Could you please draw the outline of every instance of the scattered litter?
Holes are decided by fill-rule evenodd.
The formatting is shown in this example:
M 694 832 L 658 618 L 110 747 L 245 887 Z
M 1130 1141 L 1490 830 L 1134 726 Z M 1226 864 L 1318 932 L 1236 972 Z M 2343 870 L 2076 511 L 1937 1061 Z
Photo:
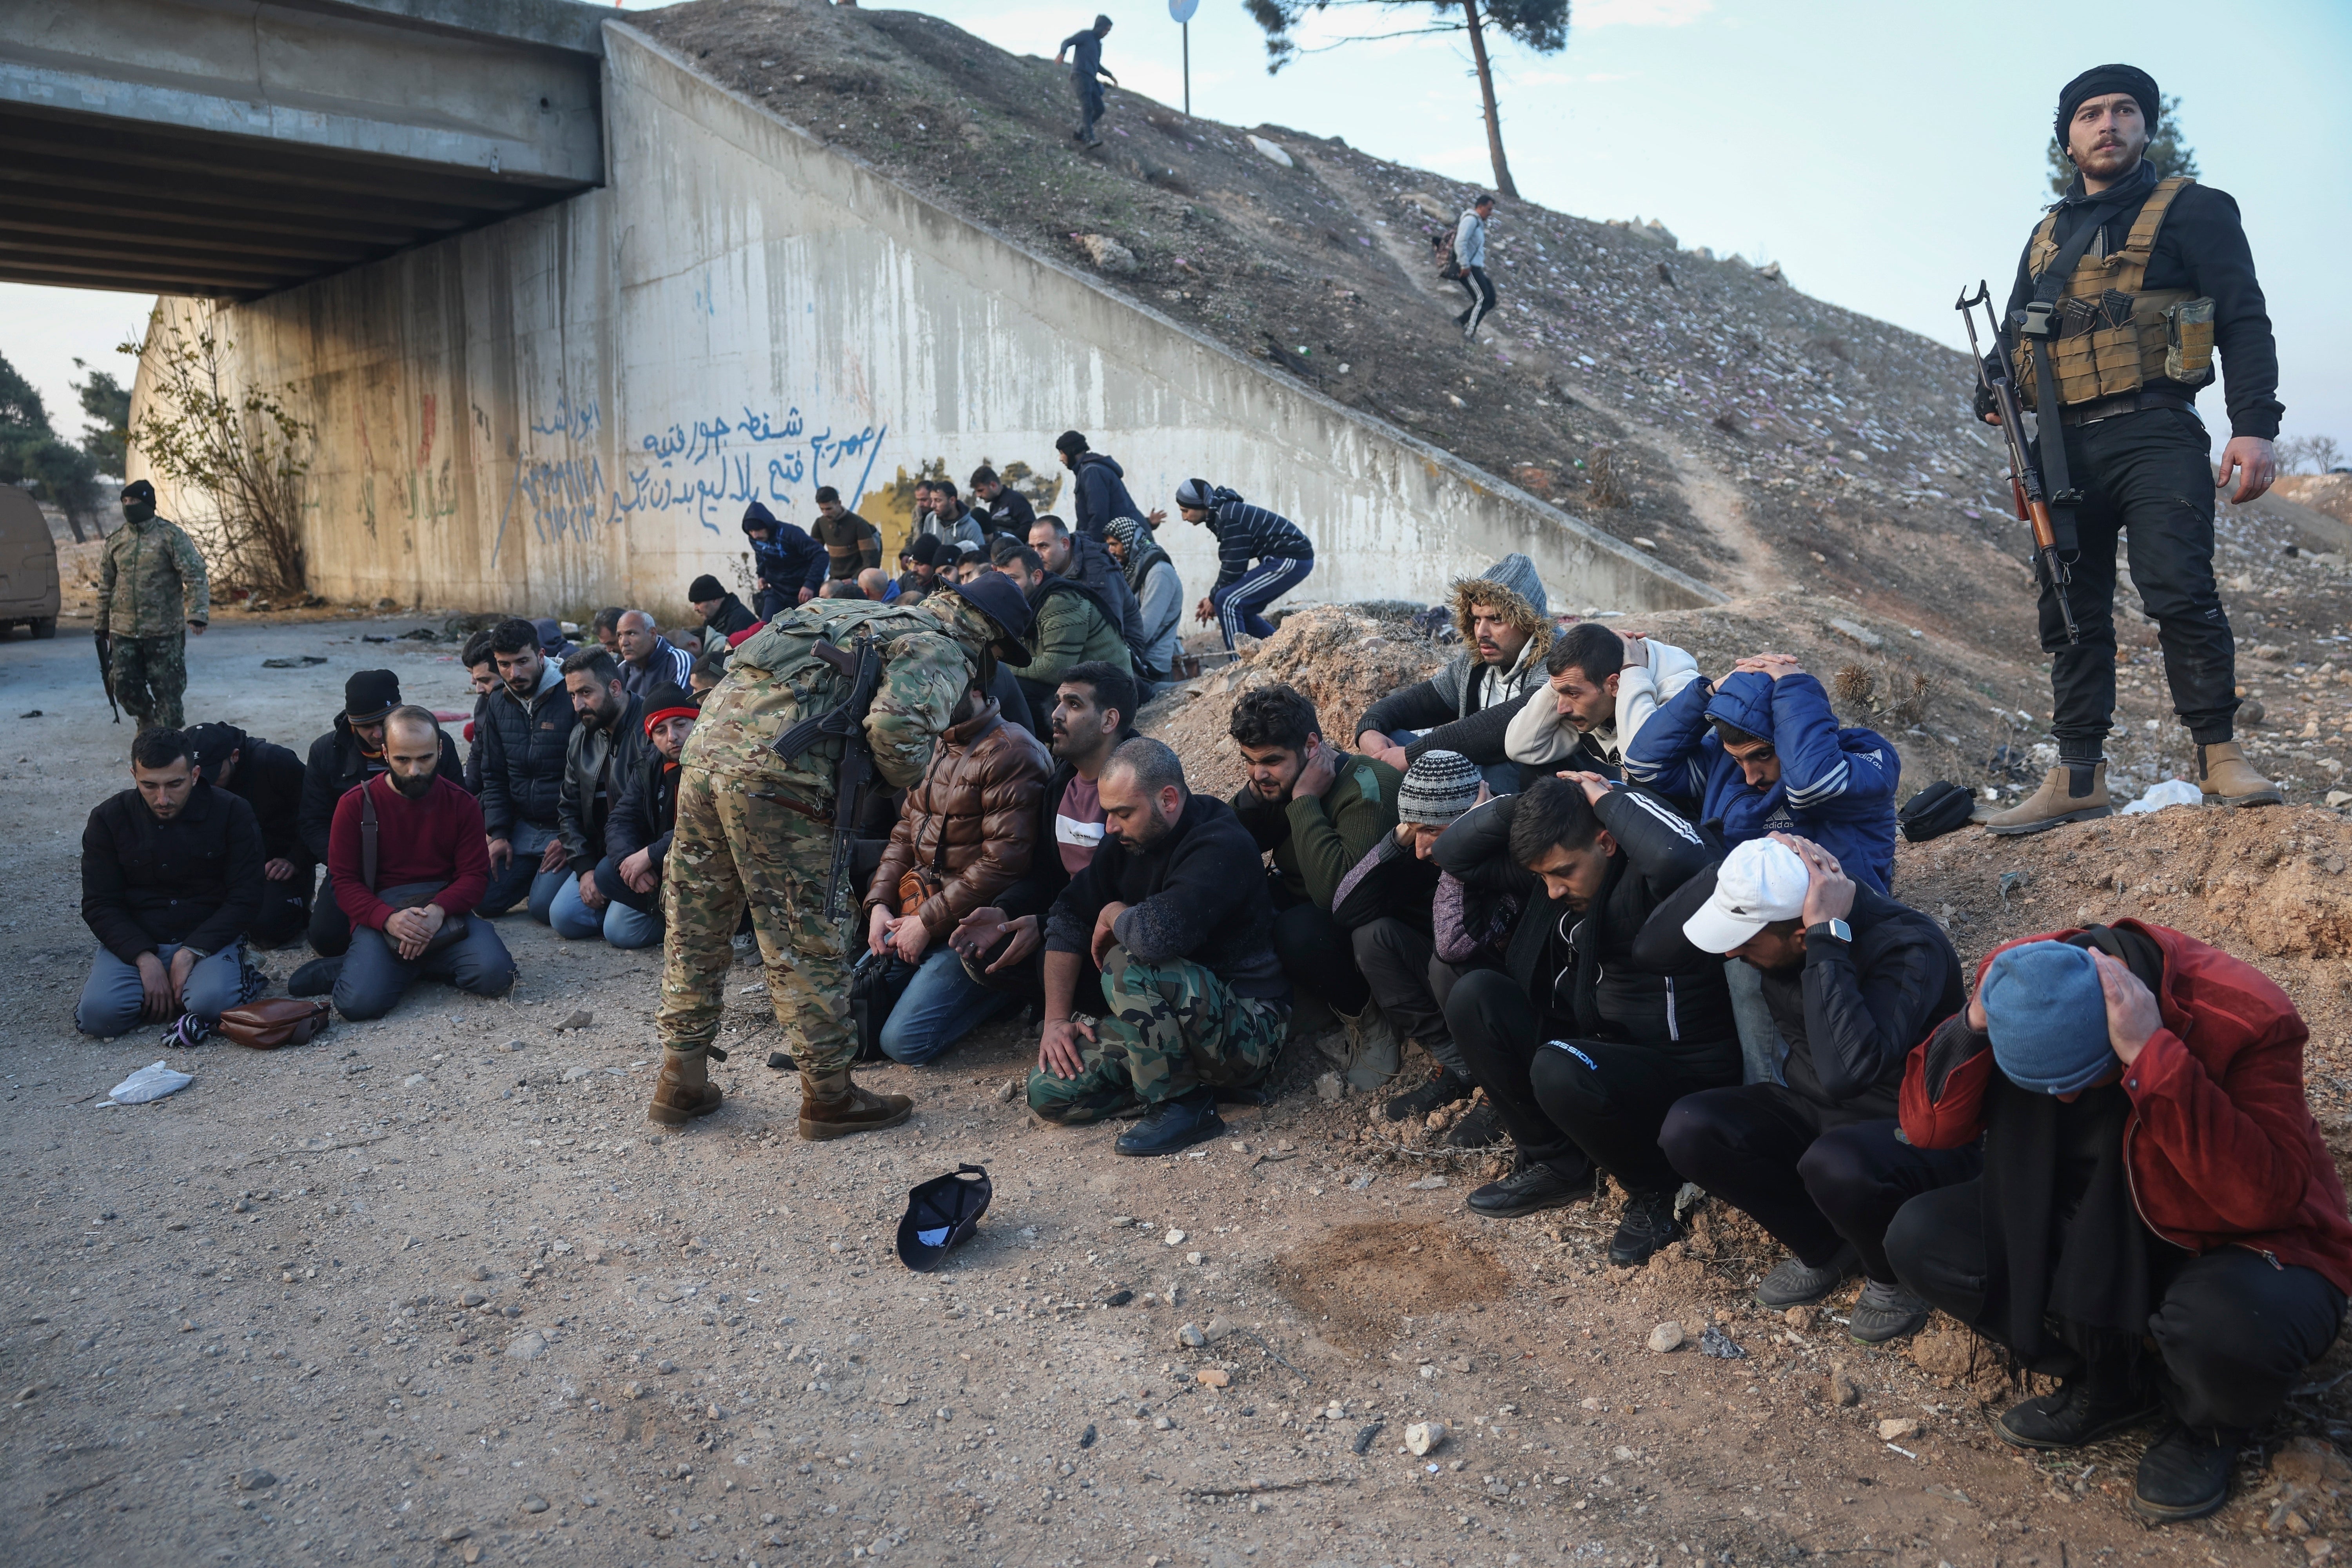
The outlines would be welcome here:
M 1266 159 L 1284 168 L 1292 168 L 1296 166 L 1294 159 L 1287 152 L 1276 143 L 1255 134 L 1249 134 L 1244 138 L 1252 148 Z
M 1410 1184 L 1410 1190 L 1425 1191 L 1447 1188 L 1449 1184 L 1447 1178 L 1442 1175 L 1433 1175 Z
M 2139 815 L 2151 813 L 2173 806 L 2196 806 L 2201 805 L 2203 797 L 2198 786 L 2182 779 L 2169 779 L 2153 785 L 2137 799 L 2123 806 L 2119 815 Z
M 328 660 L 324 657 L 310 655 L 300 655 L 268 658 L 262 661 L 262 668 L 300 668 L 326 664 Z
M 1378 1179 L 1374 1173 L 1363 1173 L 1349 1181 L 1348 1184 L 1350 1190 L 1361 1191 L 1369 1188 Z
M 1351 1446 L 1353 1452 L 1360 1456 L 1367 1452 L 1371 1443 L 1385 1424 L 1378 1419 L 1360 1428 Z
M 1719 1359 L 1745 1359 L 1748 1353 L 1717 1325 L 1709 1324 L 1701 1336 L 1700 1350 L 1705 1356 Z
M 114 1104 L 124 1105 L 150 1102 L 177 1092 L 193 1082 L 193 1076 L 172 1069 L 162 1059 L 132 1073 L 110 1091 L 110 1099 Z
M 1916 1460 L 1919 1458 L 1916 1453 L 1890 1442 L 1885 1446 L 1893 1451 Z

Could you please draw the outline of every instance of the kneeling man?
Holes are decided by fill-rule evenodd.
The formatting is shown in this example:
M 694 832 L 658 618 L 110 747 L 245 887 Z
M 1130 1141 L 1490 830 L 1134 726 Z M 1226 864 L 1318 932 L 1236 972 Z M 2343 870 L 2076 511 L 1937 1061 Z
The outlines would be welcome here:
M 1029 1077 L 1028 1103 L 1043 1120 L 1074 1125 L 1142 1109 L 1145 1119 L 1116 1141 L 1121 1154 L 1165 1154 L 1216 1136 L 1224 1127 L 1214 1108 L 1218 1089 L 1252 1089 L 1267 1072 L 1286 1034 L 1291 993 L 1272 946 L 1273 912 L 1255 842 L 1226 804 L 1189 791 L 1177 754 L 1159 741 L 1139 737 L 1119 746 L 1097 781 L 1106 833 L 1101 848 L 1058 896 L 1048 916 L 1044 969 L 1045 1005 L 1038 1068 Z M 1097 1019 L 1077 1012 L 1077 978 L 1088 955 L 1099 966 L 1106 1015 Z

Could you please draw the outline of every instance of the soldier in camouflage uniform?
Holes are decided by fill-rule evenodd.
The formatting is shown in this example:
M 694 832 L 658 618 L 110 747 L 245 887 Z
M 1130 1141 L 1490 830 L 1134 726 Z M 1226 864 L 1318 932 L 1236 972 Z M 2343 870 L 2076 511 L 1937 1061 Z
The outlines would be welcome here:
M 109 669 L 117 700 L 135 717 L 140 731 L 184 728 L 183 700 L 186 684 L 185 630 L 204 634 L 209 620 L 208 574 L 202 555 L 177 524 L 156 516 L 153 487 L 144 479 L 128 484 L 121 493 L 126 525 L 107 538 L 102 549 L 94 624 L 97 637 L 113 637 Z
M 1118 749 L 1097 780 L 1106 836 L 1092 862 L 1067 885 L 1047 916 L 1045 964 L 1045 1010 L 1038 1068 L 1028 1079 L 1029 1104 L 1041 1120 L 1072 1125 L 1143 1110 L 1144 1119 L 1115 1142 L 1118 1153 L 1135 1155 L 1169 1153 L 1217 1135 L 1224 1127 L 1214 1108 L 1220 1092 L 1250 1091 L 1265 1079 L 1286 1037 L 1291 993 L 1272 945 L 1273 910 L 1259 851 L 1248 830 L 1225 803 L 1187 791 L 1178 758 L 1160 741 L 1136 738 Z M 1088 959 L 1099 963 L 1105 1015 L 1097 1019 L 1078 1010 Z
M 827 737 L 788 763 L 770 748 L 776 738 L 803 719 L 832 711 L 848 696 L 850 681 L 813 652 L 820 637 L 846 650 L 861 634 L 883 642 L 881 674 L 865 727 L 877 773 L 891 788 L 906 789 L 919 778 L 963 696 L 977 684 L 983 693 L 995 659 L 1024 665 L 1028 606 L 1007 579 L 991 573 L 982 582 L 928 596 L 919 606 L 901 607 L 858 600 L 817 599 L 781 615 L 736 648 L 725 676 L 708 696 L 681 760 L 676 824 L 664 877 L 665 966 L 656 1024 L 666 1052 L 648 1119 L 673 1127 L 719 1108 L 722 1093 L 708 1080 L 707 1055 L 720 1021 L 732 937 L 748 902 L 775 1014 L 800 1068 L 803 1098 L 798 1129 L 804 1139 L 832 1138 L 898 1124 L 912 1108 L 906 1096 L 876 1096 L 855 1085 L 845 956 L 863 889 L 849 889 L 841 922 L 824 917 L 842 742 Z

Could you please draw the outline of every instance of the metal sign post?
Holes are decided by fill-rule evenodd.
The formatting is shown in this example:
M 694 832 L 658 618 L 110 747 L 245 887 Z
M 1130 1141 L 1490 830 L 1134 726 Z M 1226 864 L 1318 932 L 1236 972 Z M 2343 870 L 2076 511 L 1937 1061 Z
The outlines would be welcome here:
M 1189 21 L 1197 9 L 1199 0 L 1169 0 L 1169 9 L 1172 19 L 1179 23 L 1182 37 L 1183 109 L 1187 118 L 1191 117 L 1189 52 Z

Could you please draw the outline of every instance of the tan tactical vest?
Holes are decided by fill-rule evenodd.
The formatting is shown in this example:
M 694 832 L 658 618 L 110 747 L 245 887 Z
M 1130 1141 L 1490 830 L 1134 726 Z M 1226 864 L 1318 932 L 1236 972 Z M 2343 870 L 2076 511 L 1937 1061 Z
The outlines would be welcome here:
M 2061 403 L 2071 405 L 2131 393 L 2161 377 L 2195 388 L 2212 379 L 2213 302 L 2184 289 L 2146 290 L 2141 288 L 2145 268 L 2169 205 L 2189 179 L 2174 175 L 2159 182 L 2139 212 L 2121 249 L 2107 256 L 2085 252 L 2060 295 L 2060 327 L 2052 363 Z M 2028 257 L 2028 274 L 2038 279 L 2060 250 L 2053 235 L 2058 214 L 2053 212 L 2033 232 Z M 2030 340 L 2016 340 L 2015 383 L 2025 408 L 2036 405 L 2036 374 Z

